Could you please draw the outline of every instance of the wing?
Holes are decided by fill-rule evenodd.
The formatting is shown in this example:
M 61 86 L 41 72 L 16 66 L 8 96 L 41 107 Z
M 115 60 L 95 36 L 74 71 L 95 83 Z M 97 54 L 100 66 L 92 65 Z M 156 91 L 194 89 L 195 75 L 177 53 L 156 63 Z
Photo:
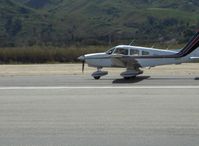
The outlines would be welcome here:
M 132 57 L 118 54 L 117 55 L 115 54 L 111 56 L 112 63 L 114 67 L 123 67 L 134 70 L 138 69 L 140 66 L 141 68 L 141 66 L 136 59 L 131 56 Z

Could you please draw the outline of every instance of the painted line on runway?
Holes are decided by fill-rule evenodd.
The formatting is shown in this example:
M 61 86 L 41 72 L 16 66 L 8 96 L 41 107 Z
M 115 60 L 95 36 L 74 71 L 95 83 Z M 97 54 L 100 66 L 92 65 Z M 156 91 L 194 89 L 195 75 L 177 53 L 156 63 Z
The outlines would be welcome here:
M 74 87 L 64 86 L 20 86 L 18 87 L 0 87 L 0 90 L 51 90 L 68 89 L 199 89 L 199 86 L 102 86 L 104 87 L 98 86 L 87 86 L 83 87 L 79 86 L 75 87 L 74 85 Z

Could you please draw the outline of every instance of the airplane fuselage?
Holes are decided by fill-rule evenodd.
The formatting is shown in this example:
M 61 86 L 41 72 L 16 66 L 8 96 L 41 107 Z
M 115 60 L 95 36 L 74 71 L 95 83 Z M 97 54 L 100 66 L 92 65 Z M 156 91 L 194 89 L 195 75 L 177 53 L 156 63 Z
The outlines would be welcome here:
M 112 53 L 108 53 L 108 51 L 103 53 L 88 54 L 84 56 L 85 58 L 86 63 L 91 67 L 96 67 L 100 68 L 107 67 L 117 67 L 126 68 L 126 66 L 122 65 L 124 64 L 118 65 L 119 63 L 116 65 L 112 60 L 112 55 L 121 55 L 116 52 L 114 52 L 118 49 L 123 48 L 121 49 L 126 49 L 128 53 L 126 54 L 121 54 L 123 55 L 132 57 L 143 56 L 164 55 L 169 55 L 176 54 L 178 51 L 165 50 L 150 48 L 136 46 L 122 45 L 121 45 L 114 47 Z M 194 55 L 192 54 L 189 55 L 181 58 L 149 58 L 151 59 L 145 58 L 138 58 L 136 59 L 140 65 L 141 68 L 148 67 L 152 67 L 162 65 L 175 64 L 179 64 L 192 61 L 190 58 L 191 55 Z M 136 54 L 134 54 L 130 52 L 138 53 Z

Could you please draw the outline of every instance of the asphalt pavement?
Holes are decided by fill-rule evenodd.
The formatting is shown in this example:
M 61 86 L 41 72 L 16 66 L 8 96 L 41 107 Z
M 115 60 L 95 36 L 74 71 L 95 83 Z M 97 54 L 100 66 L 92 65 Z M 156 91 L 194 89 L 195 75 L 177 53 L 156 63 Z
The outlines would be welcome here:
M 105 77 L 100 80 L 94 80 L 88 75 L 44 75 L 40 76 L 0 76 L 0 145 L 13 146 L 52 146 L 56 145 L 63 146 L 153 146 L 198 146 L 199 140 L 199 81 L 197 76 L 141 76 L 132 80 L 124 80 L 118 76 L 109 76 Z

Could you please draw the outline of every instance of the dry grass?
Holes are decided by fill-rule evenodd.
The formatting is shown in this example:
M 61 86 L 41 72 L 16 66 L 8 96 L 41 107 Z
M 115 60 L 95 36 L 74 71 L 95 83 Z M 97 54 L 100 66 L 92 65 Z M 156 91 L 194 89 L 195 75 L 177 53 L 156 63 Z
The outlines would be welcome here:
M 14 75 L 12 76 L 19 75 L 89 75 L 95 71 L 97 70 L 95 68 L 85 67 L 85 72 L 86 73 L 82 74 L 81 69 L 81 64 L 38 64 L 36 65 L 0 65 L 0 74 L 1 76 L 5 76 Z M 187 63 L 189 64 L 175 65 L 170 65 L 157 67 L 149 69 L 144 69 L 144 75 L 151 75 L 180 76 L 184 76 L 191 75 L 195 76 L 199 75 L 199 64 L 197 63 Z M 118 75 L 126 69 L 118 68 L 105 68 L 104 70 L 108 70 L 110 75 Z
M 100 52 L 106 50 L 107 48 L 103 46 L 90 46 L 86 47 L 70 47 L 66 48 L 48 47 L 38 47 L 18 48 L 1 48 L 0 51 L 0 63 L 3 64 L 20 64 L 27 63 L 25 64 L 34 63 L 53 63 L 60 62 L 58 63 L 71 62 L 76 62 L 78 61 L 77 58 L 82 55 L 84 54 L 96 52 Z
M 82 55 L 85 54 L 91 53 L 102 52 L 106 51 L 113 46 L 85 46 L 73 47 L 75 46 L 69 47 L 43 47 L 33 46 L 35 47 L 7 48 L 0 48 L 0 64 L 30 64 L 35 63 L 33 64 L 40 63 L 55 63 L 78 62 L 77 58 Z M 154 47 L 165 49 L 167 48 L 171 49 L 176 48 L 181 48 L 179 47 L 183 45 L 172 44 L 173 47 L 170 47 L 170 45 L 166 44 L 153 44 L 155 45 Z M 153 46 L 151 45 L 145 45 L 148 46 Z

